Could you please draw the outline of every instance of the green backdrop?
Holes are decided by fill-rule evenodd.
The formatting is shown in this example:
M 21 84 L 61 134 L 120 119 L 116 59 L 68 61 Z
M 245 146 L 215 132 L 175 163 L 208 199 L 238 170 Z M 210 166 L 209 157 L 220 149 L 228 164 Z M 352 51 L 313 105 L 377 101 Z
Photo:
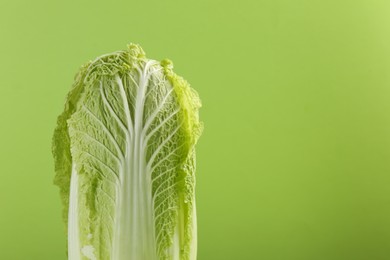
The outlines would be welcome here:
M 0 0 L 0 260 L 65 260 L 66 237 L 61 217 L 61 208 L 58 189 L 51 184 L 54 175 L 51 154 L 51 138 L 57 115 L 62 111 L 65 97 L 72 83 L 74 74 L 83 63 L 105 53 L 125 48 L 130 41 L 141 44 L 149 57 L 157 59 L 169 58 L 174 61 L 176 72 L 186 78 L 199 93 L 204 104 L 200 114 L 206 128 L 198 146 L 197 196 L 199 225 L 199 260 L 296 260 L 390 260 L 390 2 L 386 0 L 206 0 L 106 1 Z

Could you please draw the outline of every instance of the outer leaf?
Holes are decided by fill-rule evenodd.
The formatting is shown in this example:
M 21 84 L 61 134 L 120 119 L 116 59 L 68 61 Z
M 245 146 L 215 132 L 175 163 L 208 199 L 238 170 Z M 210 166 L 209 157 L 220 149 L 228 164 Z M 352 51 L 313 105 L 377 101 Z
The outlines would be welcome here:
M 132 259 L 136 260 L 171 259 L 196 259 L 196 222 L 194 189 L 195 181 L 195 159 L 194 146 L 201 132 L 202 126 L 198 119 L 199 99 L 197 95 L 182 78 L 173 73 L 171 61 L 158 62 L 146 59 L 143 50 L 137 45 L 130 44 L 128 50 L 103 56 L 83 67 L 77 77 L 73 88 L 68 97 L 64 112 L 59 118 L 53 141 L 53 150 L 56 163 L 56 184 L 60 186 L 68 222 L 68 254 L 70 260 L 85 259 Z

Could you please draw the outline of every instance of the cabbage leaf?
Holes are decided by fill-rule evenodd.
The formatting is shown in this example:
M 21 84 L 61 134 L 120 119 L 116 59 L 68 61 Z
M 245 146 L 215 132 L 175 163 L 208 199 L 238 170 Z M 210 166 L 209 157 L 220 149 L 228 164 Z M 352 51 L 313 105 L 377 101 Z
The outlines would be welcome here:
M 185 80 L 174 73 L 172 63 L 168 60 L 158 61 L 147 59 L 144 52 L 139 45 L 129 44 L 127 49 L 102 56 L 84 65 L 77 74 L 72 88 L 68 95 L 63 113 L 59 116 L 53 138 L 53 152 L 56 173 L 55 184 L 59 186 L 64 207 L 64 219 L 67 224 L 68 242 L 68 259 L 73 260 L 89 259 L 94 260 L 161 260 L 191 260 L 196 259 L 197 241 L 197 229 L 194 187 L 195 183 L 195 154 L 194 147 L 202 131 L 203 126 L 198 117 L 198 110 L 201 105 L 198 95 Z

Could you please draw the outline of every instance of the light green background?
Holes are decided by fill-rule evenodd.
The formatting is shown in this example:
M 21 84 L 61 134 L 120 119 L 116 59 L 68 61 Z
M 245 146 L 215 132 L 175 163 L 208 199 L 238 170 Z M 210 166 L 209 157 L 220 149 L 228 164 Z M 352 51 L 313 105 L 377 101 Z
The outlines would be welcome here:
M 228 0 L 88 1 L 0 0 L 0 260 L 64 260 L 66 244 L 58 191 L 52 183 L 54 173 L 50 149 L 52 132 L 75 73 L 81 64 L 99 55 L 124 48 L 128 42 L 140 43 L 150 57 L 157 59 L 169 58 L 174 61 L 177 73 L 185 77 L 199 93 L 203 102 L 201 117 L 205 124 L 205 130 L 198 147 L 197 197 L 199 222 L 199 260 L 384 260 L 390 258 L 390 2 L 386 0 Z

